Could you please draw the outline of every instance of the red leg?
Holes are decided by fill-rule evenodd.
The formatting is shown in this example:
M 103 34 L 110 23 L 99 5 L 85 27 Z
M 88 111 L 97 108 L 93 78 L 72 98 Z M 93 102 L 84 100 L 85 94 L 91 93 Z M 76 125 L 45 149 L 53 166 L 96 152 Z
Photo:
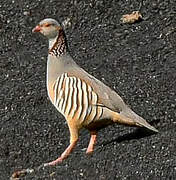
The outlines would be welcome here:
M 91 134 L 91 138 L 87 149 L 86 154 L 91 154 L 93 152 L 95 143 L 96 143 L 97 136 L 97 132 L 95 131 L 91 131 L 90 134 Z
M 71 122 L 73 121 L 68 121 L 68 124 L 70 132 L 70 144 L 66 149 L 61 155 L 61 156 L 57 158 L 57 159 L 46 164 L 43 166 L 52 166 L 56 165 L 60 163 L 69 156 L 72 151 L 76 145 L 76 144 L 78 140 L 79 129 L 72 123 Z
M 69 156 L 72 151 L 76 145 L 77 141 L 73 141 L 75 142 L 72 142 L 62 154 L 62 155 L 55 160 L 50 162 L 45 165 L 48 166 L 46 165 L 51 166 L 52 166 L 56 165 L 60 163 Z

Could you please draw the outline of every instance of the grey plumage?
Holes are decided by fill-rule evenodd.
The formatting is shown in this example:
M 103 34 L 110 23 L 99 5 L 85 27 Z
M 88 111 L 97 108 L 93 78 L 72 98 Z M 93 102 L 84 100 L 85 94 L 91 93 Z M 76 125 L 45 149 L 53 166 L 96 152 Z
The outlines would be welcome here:
M 87 151 L 88 154 L 93 151 L 93 147 L 96 139 L 96 134 L 98 130 L 104 127 L 113 123 L 117 123 L 132 126 L 145 127 L 155 132 L 158 132 L 158 130 L 152 126 L 145 120 L 129 108 L 122 99 L 116 92 L 112 90 L 106 85 L 94 77 L 78 66 L 69 54 L 64 32 L 62 28 L 58 22 L 52 19 L 46 19 L 39 23 L 39 25 L 32 31 L 36 32 L 40 32 L 46 36 L 49 40 L 49 50 L 47 66 L 47 86 L 48 94 L 52 103 L 56 107 L 58 111 L 64 115 L 69 127 L 70 133 L 70 145 L 58 159 L 48 164 L 50 165 L 54 165 L 66 158 L 70 153 L 78 140 L 79 132 L 80 128 L 87 128 L 91 134 L 91 139 Z

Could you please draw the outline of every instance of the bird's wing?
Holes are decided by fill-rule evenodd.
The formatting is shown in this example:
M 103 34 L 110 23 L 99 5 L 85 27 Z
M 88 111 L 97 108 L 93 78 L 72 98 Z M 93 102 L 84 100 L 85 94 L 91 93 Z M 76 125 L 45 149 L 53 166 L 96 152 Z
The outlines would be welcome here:
M 100 104 L 114 111 L 119 112 L 126 108 L 127 106 L 119 95 L 114 91 L 102 82 L 91 75 L 81 68 L 77 66 L 73 67 L 72 67 L 70 71 L 68 71 L 69 76 L 74 76 L 80 79 L 85 82 L 91 87 L 92 87 L 93 91 L 97 94 L 98 98 L 97 105 Z
M 89 85 L 97 95 L 98 97 L 98 103 L 102 104 L 108 108 L 114 111 L 119 112 L 125 109 L 127 106 L 119 95 L 114 91 L 102 82 L 94 77 L 88 73 L 83 69 L 78 66 L 73 60 L 71 56 L 67 55 L 68 56 L 63 56 L 62 59 L 60 59 L 58 58 L 59 65 L 56 65 L 56 61 L 54 60 L 51 68 L 52 70 L 58 68 L 60 69 L 54 71 L 59 72 L 57 71 L 61 72 L 57 75 L 64 73 L 68 73 L 69 76 L 75 77 L 80 79 Z

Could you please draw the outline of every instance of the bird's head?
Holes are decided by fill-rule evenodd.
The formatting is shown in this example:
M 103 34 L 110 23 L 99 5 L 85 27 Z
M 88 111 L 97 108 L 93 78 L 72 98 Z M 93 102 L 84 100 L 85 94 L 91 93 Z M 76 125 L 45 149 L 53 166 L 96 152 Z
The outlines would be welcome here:
M 40 22 L 32 31 L 33 32 L 39 32 L 45 36 L 49 39 L 53 39 L 57 36 L 58 36 L 59 31 L 63 29 L 62 28 L 60 24 L 55 20 L 51 18 L 47 18 L 41 21 Z

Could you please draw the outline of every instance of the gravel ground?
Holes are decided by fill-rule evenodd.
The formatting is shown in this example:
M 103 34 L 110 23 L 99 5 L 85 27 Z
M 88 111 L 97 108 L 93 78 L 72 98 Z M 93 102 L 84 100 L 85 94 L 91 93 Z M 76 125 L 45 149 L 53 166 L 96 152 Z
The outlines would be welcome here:
M 112 179 L 127 180 L 176 179 L 176 69 L 176 16 L 176 0 L 141 1 L 118 0 L 101 0 L 97 1 L 89 0 L 80 1 L 76 0 L 67 1 L 63 0 L 1 0 L 0 9 L 0 97 L 0 179 L 5 180 L 10 178 L 14 171 L 30 168 L 36 168 L 35 172 L 26 174 L 22 179 L 99 179 L 103 180 Z M 32 34 L 31 30 L 39 21 L 46 17 L 55 18 L 61 22 L 69 18 L 71 25 L 66 29 L 66 33 L 71 54 L 79 65 L 117 91 L 132 108 L 160 131 L 158 134 L 150 134 L 142 130 L 116 125 L 107 127 L 99 132 L 98 142 L 94 153 L 90 158 L 84 154 L 89 141 L 89 134 L 84 129 L 81 133 L 80 140 L 75 150 L 69 158 L 56 167 L 38 168 L 42 163 L 55 159 L 65 149 L 69 142 L 69 132 L 64 119 L 54 108 L 47 97 L 45 75 L 46 77 L 47 40 L 38 34 Z M 120 20 L 122 16 L 135 10 L 140 10 L 144 20 L 134 24 L 123 24 Z

